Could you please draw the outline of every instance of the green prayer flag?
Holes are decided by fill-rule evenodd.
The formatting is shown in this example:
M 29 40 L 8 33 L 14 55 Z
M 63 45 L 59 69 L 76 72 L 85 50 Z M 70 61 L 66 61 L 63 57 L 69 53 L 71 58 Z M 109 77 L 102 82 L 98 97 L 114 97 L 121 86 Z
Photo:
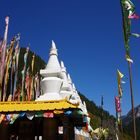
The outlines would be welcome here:
M 123 26 L 124 40 L 126 53 L 129 57 L 129 52 L 130 48 L 129 43 L 129 39 L 131 31 L 131 20 L 127 17 L 129 16 L 129 12 L 128 7 L 126 3 L 129 1 L 127 0 L 121 0 L 122 14 L 123 22 Z
M 126 55 L 130 57 L 130 51 L 129 40 L 131 35 L 138 37 L 139 37 L 139 34 L 137 34 L 131 33 L 131 19 L 137 19 L 140 17 L 136 15 L 135 12 L 135 7 L 133 3 L 129 0 L 121 0 L 122 15 L 123 25 L 124 41 L 126 53 Z

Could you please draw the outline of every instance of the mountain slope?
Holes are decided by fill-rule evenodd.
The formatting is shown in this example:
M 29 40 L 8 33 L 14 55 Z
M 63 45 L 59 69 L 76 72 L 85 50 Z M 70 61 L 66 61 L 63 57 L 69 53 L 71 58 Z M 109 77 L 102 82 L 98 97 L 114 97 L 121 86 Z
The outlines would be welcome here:
M 33 74 L 34 76 L 37 72 L 41 71 L 39 70 L 45 68 L 46 63 L 45 62 L 42 58 L 41 60 L 41 57 L 35 54 L 35 58 L 34 69 Z M 21 70 L 22 71 L 24 64 L 24 58 L 23 60 L 24 56 L 25 52 L 26 52 L 26 48 L 22 48 L 20 49 L 19 62 L 19 75 Z M 30 50 L 27 58 L 27 67 L 29 67 L 29 71 L 31 71 L 31 67 L 32 57 L 34 53 L 31 51 Z
M 124 132 L 132 136 L 133 134 L 133 130 L 132 132 L 133 128 L 133 122 L 132 117 L 131 113 L 132 115 L 132 110 L 130 110 L 127 115 L 123 117 L 123 124 Z M 136 121 L 136 125 L 137 139 L 140 140 L 140 105 L 136 106 L 138 107 L 135 107 L 134 111 L 135 110 Z

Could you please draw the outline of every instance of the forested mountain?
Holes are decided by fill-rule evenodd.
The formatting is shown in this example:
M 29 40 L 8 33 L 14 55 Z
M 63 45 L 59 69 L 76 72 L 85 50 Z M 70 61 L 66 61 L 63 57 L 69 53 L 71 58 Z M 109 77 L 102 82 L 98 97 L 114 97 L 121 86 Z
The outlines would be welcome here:
M 92 117 L 91 118 L 91 123 L 93 128 L 95 128 L 99 127 L 101 123 L 101 118 L 100 120 L 101 116 L 101 115 L 103 111 L 103 126 L 106 127 L 110 126 L 110 125 L 114 127 L 115 123 L 114 125 L 115 120 L 114 116 L 110 115 L 109 112 L 108 112 L 104 110 L 102 110 L 102 108 L 98 106 L 92 101 L 89 100 L 89 99 L 79 92 L 79 94 L 82 100 L 86 102 L 87 108 L 87 109 Z
M 35 54 L 34 68 L 33 72 L 31 72 L 31 68 L 32 58 L 34 54 L 32 51 L 29 51 L 29 53 L 27 59 L 27 68 L 29 68 L 29 71 L 33 74 L 31 75 L 35 75 L 38 71 L 39 73 L 40 69 L 44 69 L 46 65 L 45 61 L 41 59 L 41 57 Z M 18 72 L 19 70 L 18 75 L 18 77 L 21 77 L 21 71 L 23 70 L 24 64 L 24 55 L 26 51 L 26 48 L 22 48 L 20 49 L 19 62 Z

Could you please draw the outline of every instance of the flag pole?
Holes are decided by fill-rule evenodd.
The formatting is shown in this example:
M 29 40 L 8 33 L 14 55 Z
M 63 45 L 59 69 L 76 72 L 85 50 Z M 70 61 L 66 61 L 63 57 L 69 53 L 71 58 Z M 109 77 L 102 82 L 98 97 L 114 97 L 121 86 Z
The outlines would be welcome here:
M 103 99 L 104 99 L 102 94 L 101 99 L 101 128 L 103 128 Z
M 128 63 L 129 78 L 130 86 L 131 102 L 132 111 L 133 125 L 133 139 L 136 140 L 137 140 L 136 135 L 136 126 L 135 119 L 134 104 L 133 90 L 132 81 L 132 74 L 131 65 L 132 61 L 130 57 L 130 53 L 129 50 L 130 48 L 129 43 L 129 39 L 131 32 L 130 33 L 131 20 L 127 17 L 129 16 L 128 9 L 125 9 L 124 8 L 124 3 L 125 5 L 127 1 L 128 4 L 129 2 L 130 1 L 120 0 L 121 10 L 122 14 L 123 28 L 124 40 L 126 52 L 126 59 Z M 131 6 L 132 3 L 130 5 L 131 7 L 130 8 L 132 8 L 132 4 Z M 130 11 L 132 9 L 129 9 Z M 126 12 L 127 10 L 127 13 L 124 12 Z
M 123 132 L 123 131 L 122 118 L 122 112 L 120 112 L 120 126 L 122 138 L 124 137 Z M 120 104 L 120 108 L 121 106 L 121 98 L 119 96 Z
M 134 104 L 134 98 L 133 93 L 132 80 L 132 73 L 131 66 L 131 62 L 128 61 L 129 77 L 130 85 L 131 101 L 132 112 L 133 124 L 133 136 L 134 140 L 137 140 L 136 135 L 136 126 L 135 117 Z
M 118 115 L 117 106 L 116 97 L 114 95 L 115 105 L 116 113 L 116 117 L 115 128 L 116 140 L 119 140 L 116 138 L 120 138 L 118 139 L 121 140 L 121 138 L 119 130 L 118 123 L 119 116 Z

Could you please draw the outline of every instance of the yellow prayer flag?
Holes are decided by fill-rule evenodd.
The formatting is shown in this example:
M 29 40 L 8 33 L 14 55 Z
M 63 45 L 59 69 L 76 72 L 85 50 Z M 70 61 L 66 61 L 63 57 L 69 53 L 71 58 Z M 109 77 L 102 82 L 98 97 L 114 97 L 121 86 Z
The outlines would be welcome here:
M 33 54 L 32 59 L 31 67 L 32 69 L 32 73 L 33 75 L 34 66 L 35 58 L 35 54 Z
M 123 78 L 125 76 L 118 70 L 117 70 L 119 78 Z
M 122 92 L 123 94 L 121 83 L 122 85 L 121 79 L 125 76 L 118 70 L 117 71 L 118 84 L 118 91 L 119 97 L 122 97 Z

